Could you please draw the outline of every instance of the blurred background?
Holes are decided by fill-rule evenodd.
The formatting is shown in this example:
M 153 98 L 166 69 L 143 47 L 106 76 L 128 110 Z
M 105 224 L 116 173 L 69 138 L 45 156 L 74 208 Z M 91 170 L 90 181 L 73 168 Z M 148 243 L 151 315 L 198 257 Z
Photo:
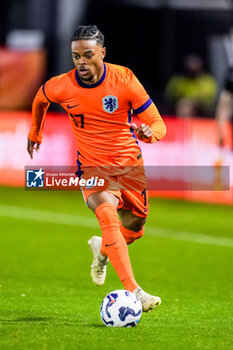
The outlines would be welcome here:
M 33 98 L 40 85 L 52 76 L 66 72 L 73 68 L 70 52 L 70 37 L 78 24 L 96 24 L 104 34 L 107 51 L 106 61 L 128 67 L 134 71 L 163 115 L 168 131 L 164 141 L 155 146 L 142 145 L 146 164 L 167 166 L 188 165 L 229 166 L 233 165 L 232 150 L 232 129 L 230 117 L 224 124 L 221 131 L 224 142 L 219 142 L 218 127 L 216 121 L 216 109 L 220 95 L 225 86 L 226 72 L 233 64 L 233 39 L 230 31 L 233 24 L 233 0 L 45 0 L 1 0 L 0 5 L 0 185 L 24 186 L 24 165 L 75 165 L 76 149 L 67 117 L 58 105 L 52 104 L 45 123 L 45 134 L 40 153 L 31 161 L 26 153 L 26 140 L 30 125 L 30 111 Z M 185 198 L 199 199 L 232 204 L 232 192 L 215 192 L 210 195 L 186 193 Z M 218 171 L 212 174 L 212 181 L 215 187 L 221 190 L 221 175 Z M 231 187 L 233 182 L 230 178 Z
M 167 350 L 172 349 L 184 350 L 191 349 L 232 350 L 233 240 L 233 156 L 232 133 L 233 98 L 233 0 L 0 0 L 0 305 L 0 349 L 60 350 L 85 349 L 135 349 L 135 342 L 139 348 Z M 167 134 L 162 141 L 154 144 L 140 143 L 149 183 L 157 183 L 157 190 L 150 191 L 150 213 L 146 224 L 145 237 L 129 247 L 135 277 L 146 291 L 161 296 L 163 303 L 159 309 L 144 317 L 136 331 L 110 332 L 100 326 L 99 309 L 103 297 L 112 290 L 123 288 L 109 263 L 106 284 L 101 288 L 94 288 L 90 277 L 91 256 L 88 252 L 87 242 L 92 235 L 101 235 L 97 220 L 84 203 L 81 191 L 50 191 L 26 187 L 25 167 L 30 166 L 33 171 L 50 167 L 65 171 L 61 166 L 76 166 L 77 147 L 67 115 L 56 103 L 51 105 L 45 119 L 44 136 L 40 149 L 32 161 L 27 152 L 27 136 L 31 126 L 31 107 L 34 96 L 41 85 L 51 77 L 73 69 L 70 51 L 70 37 L 79 24 L 96 24 L 104 34 L 107 51 L 106 61 L 129 67 L 140 80 L 157 106 L 167 126 Z M 139 124 L 140 120 L 135 115 L 132 121 Z

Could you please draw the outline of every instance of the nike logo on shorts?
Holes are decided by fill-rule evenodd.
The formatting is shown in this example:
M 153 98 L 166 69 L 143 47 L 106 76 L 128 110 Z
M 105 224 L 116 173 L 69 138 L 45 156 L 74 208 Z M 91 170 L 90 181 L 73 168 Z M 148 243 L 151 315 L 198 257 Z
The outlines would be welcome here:
M 71 107 L 68 103 L 67 106 L 68 109 L 73 108 L 80 105 L 81 104 L 72 105 Z
M 106 247 L 112 246 L 116 244 L 118 241 L 115 242 L 111 244 L 105 244 Z

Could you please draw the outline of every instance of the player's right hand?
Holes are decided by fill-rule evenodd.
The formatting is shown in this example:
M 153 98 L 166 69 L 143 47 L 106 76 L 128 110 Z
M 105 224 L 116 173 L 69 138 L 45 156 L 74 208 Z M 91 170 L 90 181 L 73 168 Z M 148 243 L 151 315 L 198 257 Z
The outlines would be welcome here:
M 138 128 L 134 122 L 132 125 L 132 127 L 133 129 L 136 134 L 137 138 L 142 141 L 146 139 L 147 140 L 153 135 L 151 130 L 149 126 L 143 123 L 142 123 Z
M 32 141 L 29 139 L 28 138 L 27 150 L 32 160 L 33 158 L 33 153 L 34 149 L 38 152 L 40 148 L 40 144 L 37 143 Z

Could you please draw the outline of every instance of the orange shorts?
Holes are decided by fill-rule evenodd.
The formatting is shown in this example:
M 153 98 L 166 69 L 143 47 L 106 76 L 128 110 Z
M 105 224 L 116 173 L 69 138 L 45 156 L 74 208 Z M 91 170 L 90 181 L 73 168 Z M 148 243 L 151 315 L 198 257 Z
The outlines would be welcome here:
M 106 191 L 115 195 L 119 199 L 118 208 L 116 209 L 123 209 L 131 211 L 134 214 L 141 217 L 148 217 L 149 204 L 147 186 L 147 184 L 144 167 L 140 165 L 141 166 L 119 167 L 82 167 L 82 171 L 83 173 L 81 177 L 87 181 L 89 179 L 94 179 L 98 178 L 94 184 L 94 185 L 82 187 L 82 191 L 85 201 L 87 202 L 88 197 L 92 194 L 98 191 Z M 100 179 L 104 179 L 104 185 L 98 185 Z

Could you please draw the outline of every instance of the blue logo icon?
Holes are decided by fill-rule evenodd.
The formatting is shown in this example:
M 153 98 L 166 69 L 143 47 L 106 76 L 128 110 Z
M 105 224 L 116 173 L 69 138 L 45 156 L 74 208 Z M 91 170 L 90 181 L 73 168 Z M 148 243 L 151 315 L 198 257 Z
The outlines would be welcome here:
M 117 110 L 119 106 L 118 105 L 118 98 L 114 96 L 110 95 L 103 97 L 103 107 L 104 111 L 105 111 L 112 114 L 113 112 Z
M 36 187 L 34 188 L 44 187 L 44 174 L 45 172 L 41 169 L 39 170 L 26 170 L 26 186 L 29 187 Z

